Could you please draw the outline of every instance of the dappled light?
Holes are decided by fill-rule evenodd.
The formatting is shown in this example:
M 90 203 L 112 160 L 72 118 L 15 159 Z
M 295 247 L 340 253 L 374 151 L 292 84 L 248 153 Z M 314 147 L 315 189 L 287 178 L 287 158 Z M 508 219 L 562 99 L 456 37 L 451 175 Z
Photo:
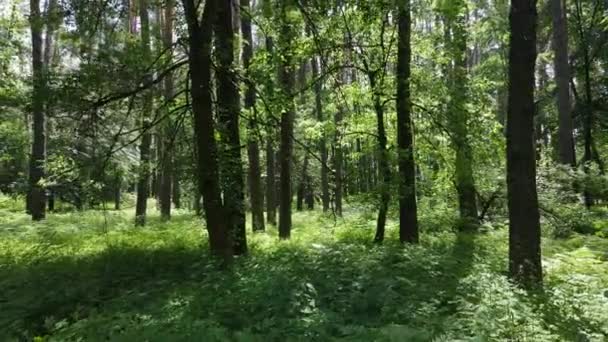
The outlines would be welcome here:
M 604 239 L 578 236 L 566 241 L 547 240 L 544 258 L 547 285 L 543 292 L 531 296 L 510 284 L 505 274 L 506 232 L 498 230 L 478 235 L 441 231 L 424 235 L 420 246 L 404 247 L 396 243 L 372 244 L 373 225 L 365 224 L 365 218 L 352 213 L 337 221 L 318 212 L 294 215 L 294 239 L 279 244 L 275 229 L 250 235 L 250 256 L 237 258 L 231 270 L 222 271 L 209 255 L 204 239 L 202 225 L 192 220 L 191 214 L 179 212 L 171 222 L 162 223 L 156 213 L 151 214 L 147 230 L 132 228 L 129 212 L 94 212 L 57 214 L 42 223 L 16 224 L 25 214 L 12 214 L 4 207 L 0 224 L 1 243 L 0 298 L 3 308 L 0 324 L 8 328 L 3 336 L 52 336 L 51 341 L 105 339 L 121 341 L 131 339 L 172 340 L 283 340 L 295 335 L 305 339 L 406 340 L 417 341 L 444 340 L 476 336 L 496 340 L 527 338 L 531 340 L 571 340 L 583 335 L 598 341 L 608 330 L 605 289 L 608 285 L 608 254 L 608 242 Z M 397 233 L 389 223 L 388 236 Z

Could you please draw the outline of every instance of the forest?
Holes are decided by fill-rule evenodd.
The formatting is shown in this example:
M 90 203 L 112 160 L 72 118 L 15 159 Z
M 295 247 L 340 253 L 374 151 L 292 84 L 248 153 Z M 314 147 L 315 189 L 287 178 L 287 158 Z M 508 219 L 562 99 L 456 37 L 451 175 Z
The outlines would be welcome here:
M 0 341 L 608 341 L 608 76 L 608 0 L 0 0 Z

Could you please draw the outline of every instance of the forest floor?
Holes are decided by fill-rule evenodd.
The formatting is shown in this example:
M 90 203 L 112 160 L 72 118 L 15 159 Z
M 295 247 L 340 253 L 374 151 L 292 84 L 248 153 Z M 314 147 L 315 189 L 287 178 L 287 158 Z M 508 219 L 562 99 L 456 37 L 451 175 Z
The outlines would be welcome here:
M 423 233 L 421 246 L 403 246 L 397 243 L 395 221 L 389 224 L 386 244 L 373 245 L 373 215 L 358 214 L 354 209 L 339 221 L 315 211 L 295 214 L 291 241 L 279 241 L 274 227 L 262 234 L 249 234 L 250 254 L 237 259 L 230 270 L 220 270 L 208 256 L 203 223 L 185 211 L 177 211 L 170 222 L 161 223 L 154 210 L 146 228 L 133 228 L 131 211 L 93 211 L 51 214 L 45 222 L 32 223 L 16 202 L 0 197 L 0 340 L 71 341 L 255 341 L 336 340 L 367 341 L 446 341 L 465 340 L 488 341 L 608 341 L 608 239 L 579 235 L 559 240 L 545 238 L 543 242 L 544 292 L 528 293 L 510 285 L 505 275 L 507 252 L 507 233 L 505 228 L 488 229 L 477 235 L 458 235 L 447 229 Z

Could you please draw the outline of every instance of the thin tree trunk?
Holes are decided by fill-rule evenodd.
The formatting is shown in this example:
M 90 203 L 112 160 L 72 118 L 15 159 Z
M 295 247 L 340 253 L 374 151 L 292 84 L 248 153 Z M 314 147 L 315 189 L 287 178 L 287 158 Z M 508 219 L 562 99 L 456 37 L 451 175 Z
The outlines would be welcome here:
M 513 0 L 511 4 L 510 23 L 509 80 L 509 89 L 507 127 L 507 172 L 509 223 L 509 273 L 511 278 L 523 285 L 542 284 L 542 273 L 540 243 L 540 228 L 536 181 L 536 164 L 534 148 L 534 97 L 536 50 L 536 28 L 537 16 L 535 0 Z
M 120 210 L 121 208 L 121 194 L 122 180 L 120 175 L 117 171 L 116 173 L 114 183 L 114 209 L 116 210 Z
M 334 176 L 334 211 L 337 216 L 342 216 L 343 188 L 344 184 L 343 169 L 343 150 L 341 146 L 341 136 L 340 132 L 343 119 L 343 109 L 340 105 L 334 116 L 335 131 L 334 140 L 334 156 L 333 160 Z
M 233 238 L 234 252 L 238 256 L 247 253 L 245 206 L 244 205 L 244 183 L 241 156 L 241 148 L 239 128 L 240 100 L 237 78 L 234 69 L 234 43 L 233 11 L 230 1 L 218 0 L 214 33 L 216 34 L 215 49 L 217 62 L 216 75 L 217 79 L 218 127 L 223 145 L 223 154 L 221 159 L 221 174 L 224 197 L 224 210 L 228 224 L 228 229 Z
M 323 211 L 327 212 L 329 209 L 330 196 L 329 191 L 328 170 L 327 166 L 328 158 L 328 152 L 327 150 L 325 133 L 323 131 L 318 143 L 320 152 L 321 162 L 321 198 Z M 322 90 L 323 84 L 319 79 L 314 86 L 315 104 L 316 120 L 322 123 L 325 121 L 322 102 Z M 311 61 L 312 69 L 312 75 L 314 81 L 319 77 L 321 67 L 320 62 L 315 56 Z
M 277 195 L 276 168 L 276 152 L 273 142 L 275 134 L 275 130 L 269 125 L 267 128 L 266 146 L 265 148 L 266 158 L 266 209 L 267 215 L 266 219 L 269 224 L 276 226 L 277 224 L 276 210 L 277 206 Z M 275 65 L 271 62 L 274 56 L 274 45 L 273 36 L 267 35 L 265 41 L 265 45 L 267 52 L 271 58 L 270 66 Z M 272 5 L 270 0 L 263 0 L 263 14 L 266 20 L 272 20 Z M 269 77 L 268 94 L 268 98 L 274 98 L 274 81 L 272 77 Z M 271 116 L 275 114 L 270 112 L 266 114 Z
M 562 164 L 574 167 L 576 165 L 575 148 L 572 131 L 573 131 L 573 126 L 571 110 L 572 106 L 569 88 L 570 72 L 570 68 L 568 58 L 568 39 L 567 22 L 565 0 L 551 0 L 551 4 L 553 31 L 554 67 L 558 94 L 557 95 L 557 104 L 559 116 L 558 141 L 559 151 L 559 159 Z
M 449 44 L 451 48 L 454 62 L 452 70 L 451 95 L 449 121 L 452 132 L 452 144 L 456 153 L 455 164 L 455 180 L 458 197 L 460 217 L 462 221 L 459 227 L 462 230 L 468 230 L 475 229 L 479 223 L 477 209 L 475 185 L 472 167 L 473 157 L 468 135 L 468 128 L 469 114 L 466 106 L 468 95 L 466 54 L 467 56 L 466 18 L 462 13 L 448 19 L 448 24 L 452 31 L 452 35 Z
M 412 127 L 410 90 L 411 60 L 411 48 L 410 43 L 411 27 L 410 0 L 400 1 L 398 30 L 399 32 L 397 74 L 397 130 L 399 170 L 400 175 L 399 186 L 399 233 L 401 242 L 417 243 L 419 238 L 417 216 L 415 165 Z
M 266 202 L 267 222 L 272 225 L 276 226 L 277 222 L 276 215 L 276 199 L 275 164 L 275 153 L 274 148 L 271 137 L 268 137 L 266 143 Z
M 389 158 L 387 147 L 387 138 L 384 119 L 384 109 L 377 88 L 375 74 L 368 73 L 371 88 L 373 92 L 373 99 L 377 122 L 378 163 L 378 167 L 380 175 L 380 180 L 379 191 L 380 195 L 379 210 L 377 219 L 376 232 L 374 241 L 380 243 L 384 242 L 386 221 L 390 199 L 390 190 L 391 176 Z
M 43 45 L 42 36 L 43 20 L 40 13 L 40 4 L 39 0 L 30 0 L 30 23 L 31 29 L 32 51 L 33 90 L 32 95 L 32 152 L 30 157 L 29 188 L 29 209 L 31 213 L 32 219 L 36 221 L 45 219 L 46 213 L 46 199 L 45 190 L 39 181 L 44 178 L 45 174 L 46 144 L 44 103 L 45 99 L 46 78 L 44 70 L 42 50 Z
M 592 89 L 591 88 L 591 65 L 592 61 L 589 51 L 589 45 L 583 25 L 583 11 L 581 1 L 575 1 L 576 9 L 577 28 L 583 57 L 583 75 L 584 81 L 585 101 L 583 115 L 583 136 L 584 144 L 583 167 L 584 172 L 588 175 L 590 172 L 590 167 L 593 160 L 593 122 L 594 121 Z M 585 206 L 589 209 L 594 203 L 594 199 L 588 185 L 586 183 L 583 194 Z
M 162 131 L 159 138 L 161 143 L 160 168 L 160 182 L 158 198 L 159 199 L 161 220 L 169 220 L 171 216 L 171 201 L 174 166 L 173 155 L 173 146 L 171 127 L 171 121 L 168 117 L 163 124 Z M 167 0 L 165 3 L 163 28 L 162 34 L 164 49 L 169 53 L 169 63 L 172 59 L 173 31 L 174 9 L 174 0 Z M 171 102 L 174 95 L 173 75 L 170 73 L 164 77 L 164 97 L 166 102 Z
M 211 94 L 211 21 L 215 14 L 215 1 L 206 1 L 204 8 L 202 19 L 198 19 L 197 8 L 194 0 L 183 0 L 186 20 L 188 28 L 190 53 L 189 58 L 191 87 L 190 87 L 198 159 L 197 163 L 199 187 L 199 191 L 202 195 L 211 252 L 216 255 L 224 258 L 224 261 L 229 262 L 233 254 L 232 238 L 227 229 L 224 210 L 222 203 L 219 179 L 219 168 L 213 116 L 213 106 Z
M 264 203 L 261 174 L 259 143 L 257 134 L 258 130 L 255 106 L 255 89 L 252 84 L 247 83 L 244 102 L 245 110 L 251 116 L 248 127 L 248 141 L 249 177 L 250 196 L 252 220 L 252 227 L 253 231 L 264 231 Z M 243 37 L 242 58 L 245 71 L 249 77 L 249 69 L 253 53 L 253 40 L 250 15 L 251 11 L 250 0 L 240 0 L 240 6 L 247 11 L 241 17 L 241 28 Z M 252 82 L 250 79 L 246 82 Z
M 152 94 L 149 90 L 144 97 L 144 103 L 142 117 L 142 130 L 143 130 L 140 147 L 140 161 L 139 178 L 137 186 L 137 191 L 135 221 L 135 225 L 140 226 L 144 226 L 146 221 L 147 201 L 150 190 L 150 179 L 151 175 L 150 164 L 150 153 L 152 140 L 152 136 L 150 130 L 150 113 L 152 109 Z M 148 0 L 139 0 L 141 28 L 141 40 L 143 52 L 143 57 L 146 63 L 150 61 L 150 30 L 148 10 Z M 146 76 L 146 82 L 150 82 L 152 76 L 150 72 Z
M 302 168 L 302 172 L 298 186 L 297 193 L 296 209 L 301 212 L 304 208 L 303 204 L 309 187 L 308 180 L 308 174 L 309 154 L 305 154 L 304 160 Z

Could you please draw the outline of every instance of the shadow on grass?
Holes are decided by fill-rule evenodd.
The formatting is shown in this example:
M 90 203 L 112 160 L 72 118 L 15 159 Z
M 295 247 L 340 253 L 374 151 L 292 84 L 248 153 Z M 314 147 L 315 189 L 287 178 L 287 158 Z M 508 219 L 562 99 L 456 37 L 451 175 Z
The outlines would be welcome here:
M 107 325 L 95 325 L 96 320 L 114 315 L 147 316 L 155 317 L 146 323 L 130 320 L 116 336 L 127 333 L 157 330 L 160 335 L 168 326 L 181 327 L 174 335 L 162 335 L 171 340 L 188 336 L 188 329 L 196 330 L 198 322 L 211 322 L 228 334 L 243 332 L 269 340 L 301 339 L 346 338 L 371 339 L 365 334 L 390 324 L 402 324 L 423 327 L 417 338 L 421 341 L 431 339 L 442 332 L 444 323 L 459 310 L 453 300 L 458 294 L 459 282 L 470 273 L 476 251 L 475 235 L 458 235 L 453 244 L 447 242 L 429 246 L 375 245 L 367 243 L 337 242 L 306 245 L 283 241 L 271 249 L 258 248 L 248 257 L 238 259 L 231 270 L 220 272 L 207 256 L 207 250 L 193 246 L 168 245 L 159 248 L 119 245 L 88 255 L 39 258 L 33 263 L 13 265 L 0 269 L 0 302 L 3 308 L 0 318 L 0 326 L 7 326 L 9 334 L 25 338 L 54 332 L 51 322 L 66 320 L 68 324 L 79 323 L 86 341 L 103 336 L 110 338 Z M 168 315 L 167 304 L 180 301 L 179 313 Z

